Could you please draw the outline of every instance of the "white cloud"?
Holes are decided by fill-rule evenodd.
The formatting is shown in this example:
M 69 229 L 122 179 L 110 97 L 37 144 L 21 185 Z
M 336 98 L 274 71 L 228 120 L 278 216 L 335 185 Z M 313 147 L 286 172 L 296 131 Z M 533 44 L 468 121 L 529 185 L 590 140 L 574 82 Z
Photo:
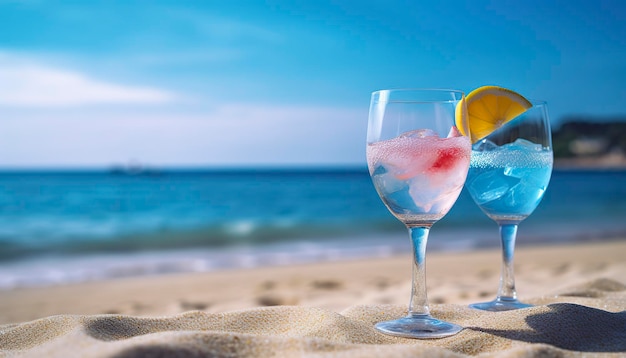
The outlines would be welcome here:
M 32 56 L 4 52 L 0 51 L 0 167 L 56 167 L 107 166 L 134 161 L 153 166 L 232 166 L 265 165 L 326 165 L 363 164 L 367 108 L 335 107 L 262 102 L 254 103 L 241 98 L 239 102 L 218 101 L 205 97 L 200 101 L 189 101 L 189 97 L 181 98 L 169 92 L 147 87 L 128 86 L 97 80 L 86 74 L 32 61 Z M 163 103 L 172 101 L 183 102 L 184 106 L 154 106 L 132 107 L 114 104 Z
M 100 104 L 144 104 L 165 103 L 173 101 L 177 98 L 173 93 L 152 87 L 122 85 L 95 79 L 86 74 L 75 71 L 39 64 L 19 57 L 0 53 L 0 106 L 19 106 L 64 107 Z

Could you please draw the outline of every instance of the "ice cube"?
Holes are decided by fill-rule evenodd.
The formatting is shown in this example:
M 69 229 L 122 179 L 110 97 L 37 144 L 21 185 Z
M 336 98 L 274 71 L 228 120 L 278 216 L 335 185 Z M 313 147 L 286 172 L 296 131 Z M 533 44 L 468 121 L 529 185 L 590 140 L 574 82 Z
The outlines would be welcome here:
M 473 178 L 468 184 L 468 189 L 477 204 L 480 205 L 498 199 L 507 193 L 509 189 L 519 183 L 520 179 L 515 177 L 502 175 L 499 169 L 495 169 L 483 173 Z
M 504 175 L 512 177 L 523 179 L 525 176 L 532 175 L 532 173 L 529 173 L 528 168 L 524 167 L 512 167 L 508 166 L 504 168 Z
M 392 172 L 399 180 L 407 180 L 429 169 L 438 158 L 438 149 L 442 141 L 449 140 L 467 139 L 467 137 L 447 139 L 441 139 L 436 136 L 419 137 L 435 133 L 430 130 L 417 130 L 410 132 L 406 132 L 402 136 L 368 145 L 367 152 L 368 166 L 371 168 L 378 165 L 384 165 L 387 171 Z
M 434 131 L 430 129 L 419 129 L 411 131 L 403 133 L 398 137 L 402 138 L 419 138 L 434 137 L 438 137 L 437 133 Z
M 537 144 L 531 141 L 521 138 L 517 138 L 514 142 L 507 144 L 502 147 L 506 147 L 508 149 L 518 150 L 533 151 L 538 151 L 542 150 L 542 146 L 541 144 Z
M 406 186 L 405 182 L 398 180 L 394 174 L 388 171 L 382 166 L 377 167 L 372 176 L 375 186 L 379 188 L 388 193 L 392 193 L 398 191 L 402 189 Z
M 423 212 L 428 213 L 445 213 L 451 208 L 463 187 L 464 181 L 456 182 L 451 182 L 447 180 L 440 181 L 435 177 L 427 175 L 419 175 L 409 181 L 409 194 L 416 207 Z
M 470 156 L 470 143 L 468 137 L 457 137 L 455 138 L 448 138 L 439 142 L 436 148 L 437 157 L 433 163 L 432 171 L 442 171 L 446 172 L 460 170 L 466 172 L 468 168 L 461 169 L 469 164 Z
M 504 204 L 508 207 L 513 208 L 517 213 L 522 214 L 530 215 L 538 205 L 542 197 L 545 190 L 544 187 L 540 187 L 521 180 L 518 184 L 513 186 L 503 197 Z
M 452 126 L 447 136 L 447 138 L 459 137 L 463 136 L 462 135 L 458 129 L 456 127 Z
M 407 146 L 399 150 L 392 156 L 385 158 L 382 162 L 389 172 L 393 173 L 399 180 L 407 180 L 416 176 L 430 168 L 437 158 L 437 154 L 436 150 L 432 150 L 431 146 L 411 147 Z
M 541 171 L 536 171 L 530 175 L 523 178 L 524 184 L 544 189 L 547 188 L 551 175 L 551 169 L 546 169 Z
M 430 212 L 434 201 L 438 195 L 438 191 L 433 190 L 430 178 L 424 175 L 419 175 L 409 180 L 409 194 L 418 209 L 422 210 L 424 212 Z
M 487 139 L 482 139 L 484 140 L 481 140 L 477 143 L 473 145 L 473 150 L 478 151 L 492 151 L 496 150 L 500 148 L 498 145 L 491 141 Z
M 461 181 L 460 185 L 454 186 L 448 186 L 443 190 L 440 191 L 439 194 L 435 200 L 432 208 L 432 212 L 436 213 L 440 213 L 444 214 L 448 212 L 455 202 L 459 195 L 464 184 Z

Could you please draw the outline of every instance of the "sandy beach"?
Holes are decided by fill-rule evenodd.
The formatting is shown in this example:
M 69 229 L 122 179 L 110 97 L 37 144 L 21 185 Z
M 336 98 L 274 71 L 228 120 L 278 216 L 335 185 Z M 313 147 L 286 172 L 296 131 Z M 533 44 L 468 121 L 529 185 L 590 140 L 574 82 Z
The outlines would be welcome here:
M 429 253 L 427 257 L 428 293 L 433 315 L 462 325 L 465 329 L 456 336 L 433 340 L 414 340 L 385 336 L 372 329 L 375 322 L 405 315 L 410 292 L 410 257 L 406 256 L 202 273 L 141 277 L 58 286 L 18 289 L 0 292 L 0 356 L 76 357 L 300 357 L 359 357 L 404 356 L 453 357 L 473 356 L 490 357 L 555 357 L 626 356 L 626 239 L 573 245 L 521 247 L 516 252 L 516 279 L 519 298 L 536 306 L 528 309 L 496 313 L 477 311 L 467 307 L 468 303 L 493 299 L 497 289 L 500 266 L 500 250 L 453 253 Z

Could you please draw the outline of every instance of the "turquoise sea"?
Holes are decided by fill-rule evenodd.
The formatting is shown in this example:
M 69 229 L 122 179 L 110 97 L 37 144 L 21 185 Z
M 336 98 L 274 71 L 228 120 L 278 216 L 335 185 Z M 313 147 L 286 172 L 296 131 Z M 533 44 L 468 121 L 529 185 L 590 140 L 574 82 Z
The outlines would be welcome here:
M 167 170 L 130 173 L 119 171 L 44 171 L 0 172 L 0 289 L 162 273 L 201 272 L 221 269 L 383 256 L 409 251 L 409 241 L 404 227 L 390 215 L 376 194 L 366 168 L 344 170 L 324 169 Z M 518 245 L 543 245 L 613 239 L 626 236 L 626 171 L 555 171 L 543 201 L 532 215 L 519 226 Z M 464 191 L 450 213 L 433 227 L 428 245 L 428 251 L 462 251 L 499 246 L 497 226 L 483 214 Z

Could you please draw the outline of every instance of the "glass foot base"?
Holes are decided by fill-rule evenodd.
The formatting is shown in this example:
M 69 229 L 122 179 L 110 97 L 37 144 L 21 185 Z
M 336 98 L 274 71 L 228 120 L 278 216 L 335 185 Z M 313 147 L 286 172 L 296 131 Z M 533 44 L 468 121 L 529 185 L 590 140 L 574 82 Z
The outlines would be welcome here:
M 533 305 L 527 304 L 521 302 L 516 299 L 496 298 L 495 300 L 488 302 L 471 304 L 468 306 L 475 309 L 498 312 L 499 311 L 504 311 L 520 309 L 524 308 L 533 307 Z
M 381 322 L 376 324 L 375 328 L 382 333 L 394 336 L 409 338 L 427 339 L 442 338 L 454 335 L 461 331 L 464 328 L 455 324 L 436 319 L 429 315 L 417 315 L 400 318 L 396 320 Z

